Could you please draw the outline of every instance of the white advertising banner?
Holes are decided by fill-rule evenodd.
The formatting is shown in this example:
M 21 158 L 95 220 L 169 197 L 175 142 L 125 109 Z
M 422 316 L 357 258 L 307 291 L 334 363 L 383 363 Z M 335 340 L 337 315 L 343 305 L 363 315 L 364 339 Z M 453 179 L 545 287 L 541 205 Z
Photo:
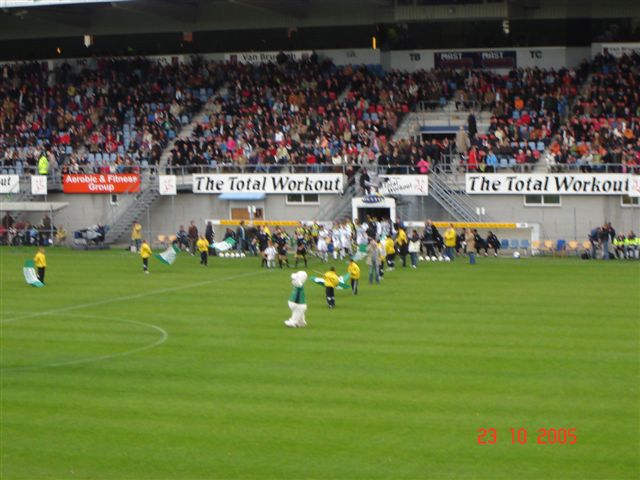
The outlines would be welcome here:
M 466 194 L 490 194 L 494 195 L 507 194 L 546 194 L 569 195 L 624 195 L 629 193 L 630 189 L 632 176 L 625 174 L 581 174 L 466 174 Z
M 19 193 L 20 184 L 18 175 L 0 175 L 0 194 Z
M 225 61 L 233 61 L 238 63 L 247 64 L 276 63 L 278 55 L 282 52 L 276 51 L 269 51 L 267 52 L 244 52 L 225 54 Z M 313 51 L 290 51 L 288 52 L 283 52 L 292 60 L 297 61 L 307 59 L 312 55 Z
M 428 175 L 380 175 L 380 187 L 379 192 L 383 195 L 396 195 L 419 196 L 428 196 Z
M 338 174 L 209 174 L 193 174 L 193 193 L 217 194 L 222 193 L 235 193 L 300 194 L 306 193 L 323 194 L 339 194 L 343 192 L 343 175 Z
M 640 175 L 632 175 L 631 178 L 630 182 L 628 195 L 631 197 L 640 197 Z
M 47 176 L 45 175 L 32 175 L 31 178 L 31 191 L 32 195 L 47 195 L 48 191 Z
M 160 195 L 177 195 L 177 180 L 175 175 L 159 175 L 159 191 Z

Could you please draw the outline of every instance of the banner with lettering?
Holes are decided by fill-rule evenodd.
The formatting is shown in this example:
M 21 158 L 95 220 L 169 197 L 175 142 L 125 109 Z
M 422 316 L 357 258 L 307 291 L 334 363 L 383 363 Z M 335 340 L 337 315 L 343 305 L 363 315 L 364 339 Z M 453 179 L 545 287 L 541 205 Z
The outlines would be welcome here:
M 213 194 L 226 193 L 255 193 L 278 194 L 288 194 L 292 193 L 339 194 L 343 192 L 343 175 L 338 174 L 209 174 L 193 174 L 193 193 Z
M 225 54 L 225 61 L 230 62 L 228 61 L 246 64 L 277 63 L 277 57 L 283 52 L 275 51 L 268 51 L 266 52 L 244 52 Z M 311 51 L 288 51 L 283 53 L 292 61 L 298 61 L 309 58 L 313 52 Z
M 159 175 L 159 191 L 160 195 L 177 195 L 177 177 L 174 175 Z
M 137 193 L 140 189 L 140 174 L 71 174 L 63 176 L 63 193 L 102 194 Z
M 434 64 L 436 68 L 455 69 L 511 69 L 517 67 L 517 56 L 515 50 L 489 50 L 485 51 L 466 51 L 434 52 Z
M 48 177 L 45 175 L 32 175 L 31 178 L 31 191 L 32 195 L 48 195 Z
M 507 194 L 545 194 L 568 195 L 629 195 L 633 176 L 625 174 L 581 174 L 465 174 L 466 194 L 490 194 L 494 195 Z
M 380 186 L 379 193 L 386 196 L 393 195 L 416 196 L 428 196 L 428 175 L 380 175 Z
M 20 179 L 18 175 L 0 175 L 0 194 L 19 193 L 20 187 Z

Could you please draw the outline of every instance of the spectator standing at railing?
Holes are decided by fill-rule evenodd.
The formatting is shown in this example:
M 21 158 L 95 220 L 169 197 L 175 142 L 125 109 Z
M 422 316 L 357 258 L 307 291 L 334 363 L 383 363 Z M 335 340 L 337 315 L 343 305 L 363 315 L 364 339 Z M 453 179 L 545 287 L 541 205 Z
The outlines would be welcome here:
M 41 175 L 48 175 L 49 167 L 49 162 L 48 158 L 47 153 L 46 151 L 43 151 L 40 156 L 38 162 L 38 174 Z
M 489 149 L 486 156 L 485 163 L 486 163 L 485 172 L 489 173 L 493 173 L 497 170 L 498 162 L 497 158 L 495 154 L 490 147 Z

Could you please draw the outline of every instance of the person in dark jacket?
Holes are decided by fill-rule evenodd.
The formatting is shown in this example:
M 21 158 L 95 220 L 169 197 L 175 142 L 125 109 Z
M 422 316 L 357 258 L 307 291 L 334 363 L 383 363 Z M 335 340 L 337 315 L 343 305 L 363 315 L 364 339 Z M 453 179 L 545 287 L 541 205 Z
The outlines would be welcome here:
M 237 245 L 236 245 L 238 252 L 242 252 L 246 249 L 247 243 L 247 231 L 245 227 L 245 222 L 241 221 L 238 228 L 236 230 L 236 235 Z
M 610 233 L 607 222 L 598 230 L 598 239 L 602 248 L 602 260 L 609 260 L 609 249 Z
M 209 246 L 214 242 L 214 232 L 212 222 L 208 221 L 206 226 L 205 233 L 204 237 L 208 243 Z M 216 253 L 215 249 L 210 247 L 209 248 L 208 251 L 209 255 L 215 255 Z
M 434 226 L 432 222 L 429 218 L 425 224 L 425 228 L 422 237 L 422 241 L 424 252 L 427 256 L 432 257 L 436 257 L 436 252 L 435 248 L 439 235 L 439 233 L 435 225 Z

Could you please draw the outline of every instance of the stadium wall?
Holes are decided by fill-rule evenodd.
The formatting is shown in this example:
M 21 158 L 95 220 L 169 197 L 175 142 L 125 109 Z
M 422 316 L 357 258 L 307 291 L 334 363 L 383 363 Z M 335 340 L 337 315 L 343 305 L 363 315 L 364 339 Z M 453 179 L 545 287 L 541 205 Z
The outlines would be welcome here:
M 471 198 L 479 206 L 485 209 L 485 216 L 482 220 L 500 222 L 535 223 L 541 225 L 541 236 L 543 240 L 571 239 L 584 240 L 591 229 L 609 220 L 619 232 L 640 231 L 640 208 L 622 206 L 620 196 L 561 196 L 561 206 L 526 206 L 523 195 L 476 195 Z M 287 204 L 285 195 L 267 195 L 263 201 L 222 201 L 215 195 L 199 195 L 184 193 L 176 196 L 161 197 L 150 209 L 149 218 L 144 213 L 141 219 L 145 234 L 154 238 L 159 234 L 174 234 L 180 224 L 187 226 L 192 219 L 201 229 L 206 219 L 230 219 L 232 208 L 246 209 L 249 204 L 263 209 L 265 220 L 310 220 L 317 219 L 318 210 L 334 198 L 330 195 L 320 195 L 318 204 L 306 205 L 295 205 Z M 47 197 L 47 201 L 68 202 L 69 206 L 57 213 L 54 218 L 55 224 L 62 225 L 69 231 L 86 228 L 97 223 L 111 224 L 116 216 L 133 198 L 121 195 L 117 206 L 111 205 L 109 195 L 74 195 L 52 194 Z M 404 220 L 422 221 L 426 218 L 442 221 L 452 220 L 431 198 L 408 197 L 410 204 L 405 217 L 402 207 L 397 208 Z M 38 225 L 41 220 L 42 214 L 30 214 L 24 218 Z M 224 227 L 217 227 L 216 236 L 222 235 Z
M 577 66 L 583 61 L 602 51 L 602 44 L 596 44 L 586 47 L 569 47 L 557 46 L 545 47 L 462 49 L 398 50 L 384 52 L 379 49 L 364 48 L 316 50 L 319 57 L 331 59 L 336 65 L 381 65 L 387 69 L 397 69 L 411 71 L 423 69 L 431 69 L 435 67 L 435 54 L 440 53 L 465 52 L 487 52 L 498 53 L 508 51 L 516 53 L 517 67 L 559 68 L 568 67 L 572 68 Z M 229 52 L 225 53 L 209 53 L 200 55 L 206 60 L 222 62 L 232 56 L 239 58 L 243 55 L 258 55 L 262 53 L 275 55 L 279 52 Z M 192 55 L 152 55 L 146 57 L 156 60 L 170 63 L 174 61 L 183 62 L 189 62 Z M 42 59 L 49 63 L 50 68 L 61 65 L 66 62 L 75 63 L 95 62 L 95 59 L 79 58 Z M 640 44 L 626 44 L 635 46 L 640 50 Z M 611 46 L 615 44 L 605 44 Z M 15 63 L 10 61 L 5 63 Z

